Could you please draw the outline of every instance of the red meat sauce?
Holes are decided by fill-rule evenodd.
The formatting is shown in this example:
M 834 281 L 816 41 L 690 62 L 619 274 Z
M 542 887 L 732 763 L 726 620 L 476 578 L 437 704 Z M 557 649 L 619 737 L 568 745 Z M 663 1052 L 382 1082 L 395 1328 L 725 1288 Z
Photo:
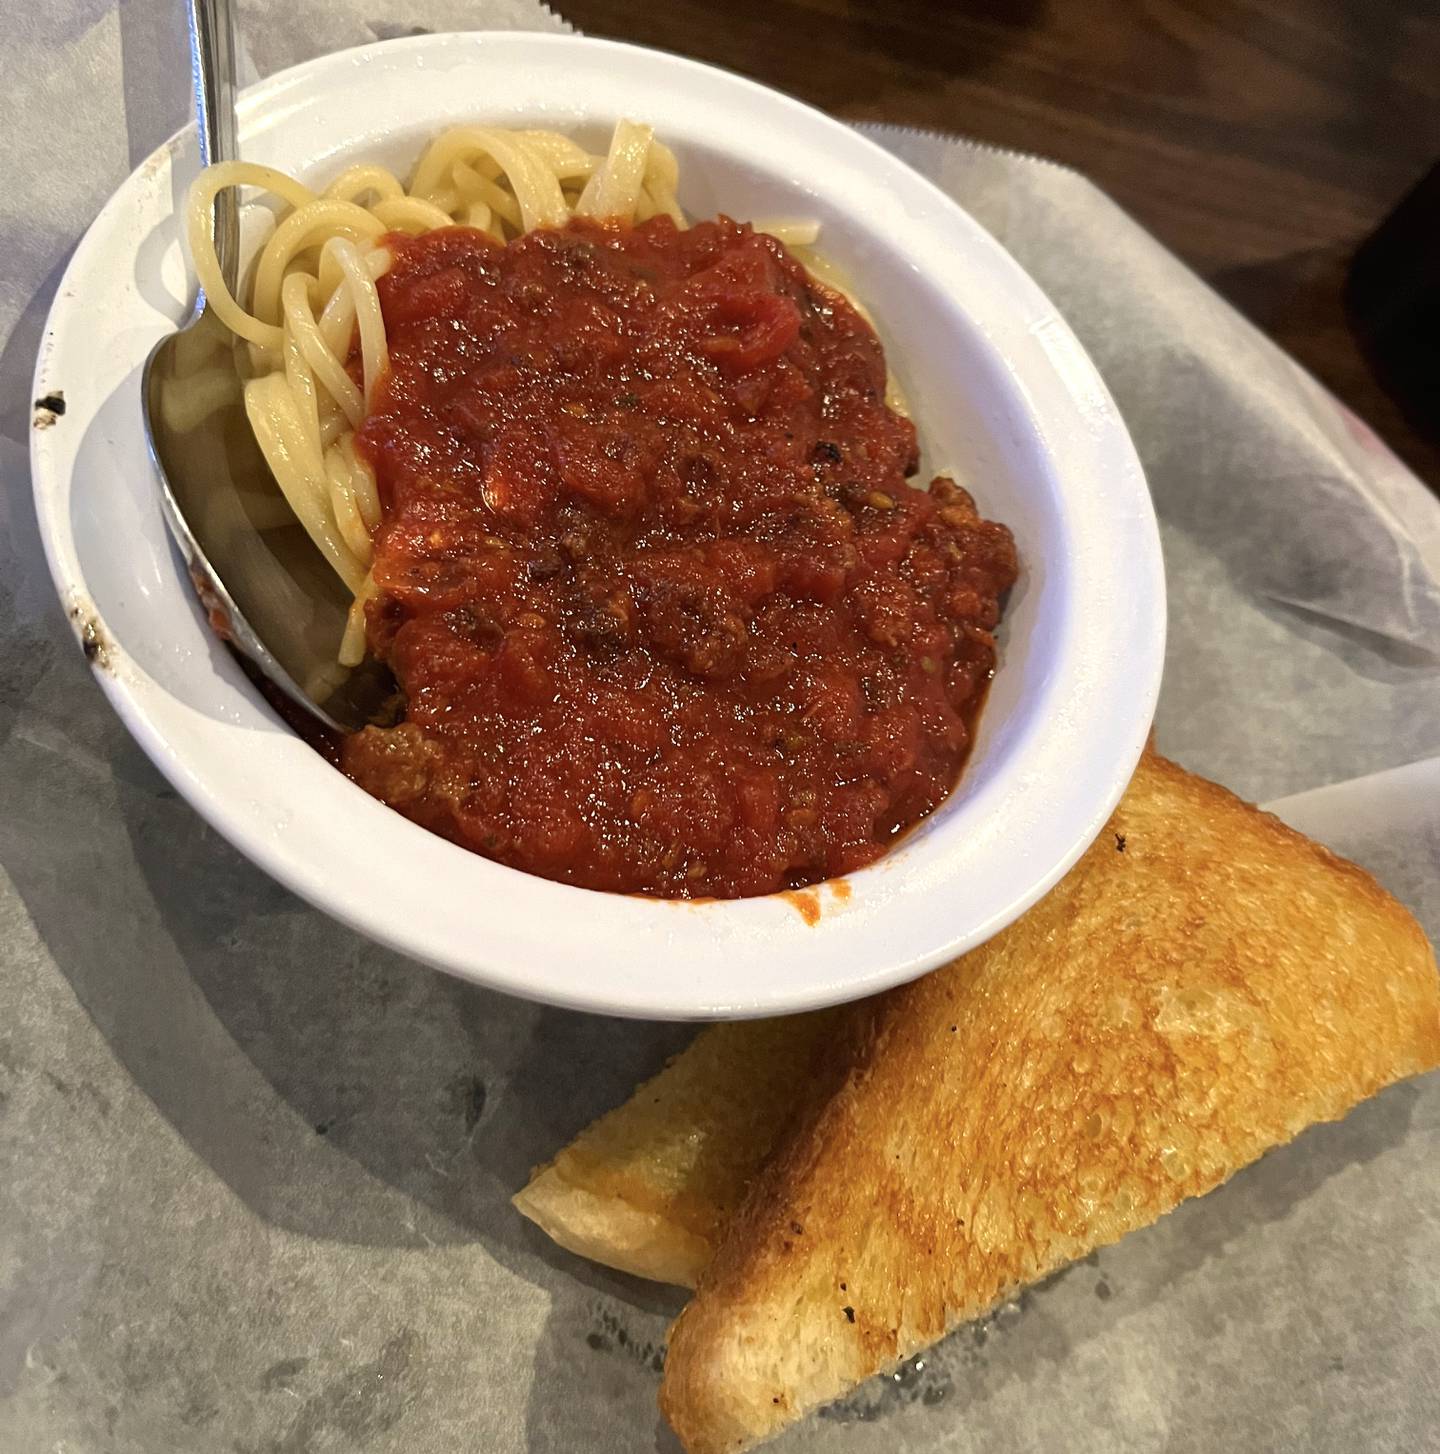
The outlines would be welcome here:
M 955 785 L 996 654 L 992 634 L 1018 567 L 1009 530 L 979 517 L 969 495 L 945 478 L 916 490 L 917 444 L 912 423 L 885 406 L 886 364 L 877 336 L 846 300 L 817 283 L 779 242 L 723 218 L 682 231 L 663 218 L 627 230 L 579 221 L 503 245 L 459 227 L 391 241 L 395 262 L 380 284 L 391 366 L 358 439 L 382 493 L 367 637 L 404 692 L 403 721 L 346 738 L 341 762 L 356 782 L 418 823 L 497 861 L 575 885 L 672 897 L 736 897 L 804 886 L 869 864 Z

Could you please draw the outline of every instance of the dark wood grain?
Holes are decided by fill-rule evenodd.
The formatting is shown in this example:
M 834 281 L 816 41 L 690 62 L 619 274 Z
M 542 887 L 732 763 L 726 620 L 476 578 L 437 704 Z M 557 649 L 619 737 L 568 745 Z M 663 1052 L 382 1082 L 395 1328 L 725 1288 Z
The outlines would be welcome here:
M 975 0 L 950 4 L 903 0 L 562 0 L 562 12 L 583 30 L 677 51 L 748 74 L 845 118 L 933 127 L 1052 157 L 1084 171 L 1363 415 L 1421 475 L 1440 487 L 1440 447 L 1408 426 L 1362 357 L 1345 323 L 1340 292 L 1350 255 L 1405 190 L 1440 157 L 1440 0 Z

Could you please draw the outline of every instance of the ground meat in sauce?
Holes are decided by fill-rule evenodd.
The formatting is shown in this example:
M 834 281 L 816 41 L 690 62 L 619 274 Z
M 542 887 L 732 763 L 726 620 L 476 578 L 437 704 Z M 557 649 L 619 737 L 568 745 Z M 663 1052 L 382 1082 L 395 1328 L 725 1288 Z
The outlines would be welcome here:
M 884 405 L 886 366 L 877 337 L 848 303 L 814 281 L 780 243 L 723 218 L 683 231 L 662 218 L 628 230 L 581 222 L 502 245 L 460 227 L 392 241 L 396 261 L 380 284 L 392 365 L 358 443 L 376 469 L 385 514 L 376 538 L 369 644 L 392 667 L 407 700 L 403 722 L 346 739 L 342 765 L 357 782 L 417 822 L 500 862 L 579 886 L 671 896 L 745 896 L 801 886 L 869 864 L 954 787 L 995 658 L 992 634 L 1018 565 L 1009 530 L 979 517 L 969 494 L 944 478 L 913 489 L 918 450 L 913 425 Z

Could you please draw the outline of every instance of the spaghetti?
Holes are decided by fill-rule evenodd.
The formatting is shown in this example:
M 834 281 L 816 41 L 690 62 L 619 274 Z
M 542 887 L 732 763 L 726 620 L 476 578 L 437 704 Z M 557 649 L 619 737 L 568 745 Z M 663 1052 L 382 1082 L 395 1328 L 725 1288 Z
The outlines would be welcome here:
M 677 202 L 678 165 L 644 126 L 621 121 L 601 156 L 556 133 L 457 127 L 428 145 L 407 186 L 382 166 L 352 166 L 319 193 L 269 168 L 235 163 L 207 170 L 191 192 L 187 222 L 196 268 L 216 318 L 250 349 L 246 412 L 284 500 L 352 596 L 337 661 L 305 688 L 320 699 L 369 651 L 393 674 L 404 716 L 344 736 L 338 763 L 357 784 L 423 826 L 502 863 L 594 889 L 724 898 L 799 886 L 862 867 L 946 796 L 961 769 L 995 658 L 994 629 L 1017 568 L 1013 539 L 948 478 L 910 488 L 921 463 L 917 430 L 898 403 L 880 339 L 831 266 L 805 252 L 819 231 L 813 224 L 749 225 L 723 217 L 687 224 Z M 240 302 L 224 285 L 208 225 L 218 192 L 242 185 L 267 191 L 282 204 Z

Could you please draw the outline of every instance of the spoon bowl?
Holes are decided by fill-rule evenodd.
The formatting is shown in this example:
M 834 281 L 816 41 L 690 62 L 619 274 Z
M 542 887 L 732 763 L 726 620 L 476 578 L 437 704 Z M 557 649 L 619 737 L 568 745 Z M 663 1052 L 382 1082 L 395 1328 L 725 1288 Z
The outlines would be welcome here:
M 145 433 L 157 474 L 165 519 L 212 627 L 240 656 L 248 668 L 329 731 L 355 730 L 381 718 L 394 689 L 393 678 L 371 658 L 348 674 L 335 666 L 350 602 L 344 588 L 294 516 L 268 469 L 246 417 L 241 355 L 229 330 L 203 302 L 187 326 L 159 341 L 147 359 L 142 378 Z

